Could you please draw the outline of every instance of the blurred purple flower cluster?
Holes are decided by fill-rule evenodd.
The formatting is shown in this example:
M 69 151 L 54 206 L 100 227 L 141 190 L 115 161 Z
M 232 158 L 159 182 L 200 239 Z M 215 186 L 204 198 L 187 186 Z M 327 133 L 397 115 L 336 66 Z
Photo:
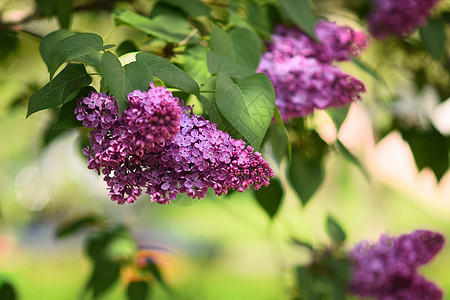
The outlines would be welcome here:
M 417 269 L 418 267 L 427 263 L 442 249 L 445 241 L 444 237 L 440 233 L 423 230 L 417 230 L 410 234 L 393 237 L 382 235 L 377 244 L 371 245 L 365 241 L 361 242 L 351 251 L 350 255 L 354 263 L 354 270 L 349 290 L 352 293 L 361 296 L 370 296 L 380 300 L 399 300 L 403 299 L 414 300 L 438 300 L 443 298 L 442 293 L 434 283 L 428 281 L 418 274 Z
M 274 86 L 276 95 L 276 104 L 284 121 L 292 118 L 305 116 L 312 113 L 316 109 L 324 109 L 328 107 L 340 107 L 361 98 L 359 94 L 365 91 L 364 83 L 343 72 L 336 66 L 332 66 L 334 62 L 351 60 L 351 56 L 358 56 L 369 45 L 369 38 L 363 33 L 344 26 L 339 26 L 332 22 L 320 21 L 317 25 L 315 31 L 320 44 L 296 27 L 288 27 L 281 24 L 277 26 L 272 37 L 272 42 L 267 44 L 267 50 L 262 57 L 257 72 L 264 72 L 271 80 Z
M 75 113 L 84 126 L 93 129 L 90 133 L 90 145 L 82 151 L 88 158 L 88 168 L 102 172 L 110 190 L 111 199 L 121 204 L 134 202 L 144 188 L 152 200 L 165 205 L 180 193 L 185 193 L 192 198 L 203 198 L 210 186 L 219 195 L 227 193 L 228 189 L 237 189 L 241 192 L 253 185 L 255 189 L 268 185 L 273 172 L 269 165 L 260 154 L 241 140 L 232 139 L 229 134 L 218 130 L 215 123 L 211 123 L 202 117 L 194 115 L 189 107 L 181 108 L 176 97 L 164 87 L 155 87 L 151 85 L 149 92 L 134 91 L 127 96 L 131 106 L 120 117 L 115 99 L 103 93 L 99 94 L 94 92 L 87 97 L 79 100 Z
M 373 5 L 374 7 L 368 18 L 369 24 L 369 31 L 371 35 L 379 39 L 383 39 L 391 34 L 404 37 L 410 34 L 419 26 L 423 25 L 428 17 L 431 9 L 440 0 L 404 0 L 400 1 L 396 0 L 374 0 Z

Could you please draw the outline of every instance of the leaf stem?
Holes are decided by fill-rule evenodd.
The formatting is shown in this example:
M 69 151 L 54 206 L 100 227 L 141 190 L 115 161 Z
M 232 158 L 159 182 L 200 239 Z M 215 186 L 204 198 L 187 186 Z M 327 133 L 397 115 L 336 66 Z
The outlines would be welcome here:
M 186 38 L 181 41 L 178 45 L 178 46 L 182 46 L 188 43 L 188 42 L 198 31 L 198 29 L 194 28 L 186 37 Z

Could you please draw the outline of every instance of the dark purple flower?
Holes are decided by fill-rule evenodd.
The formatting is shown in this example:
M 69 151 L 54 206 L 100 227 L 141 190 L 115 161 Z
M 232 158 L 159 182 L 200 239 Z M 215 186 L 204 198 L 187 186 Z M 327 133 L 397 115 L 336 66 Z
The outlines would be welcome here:
M 397 36 L 404 37 L 410 34 L 418 27 L 424 24 L 430 13 L 430 10 L 436 5 L 439 0 L 374 0 L 373 5 L 374 7 L 368 18 L 369 26 L 369 31 L 371 35 L 379 39 L 383 39 L 392 34 Z
M 88 158 L 88 167 L 102 173 L 109 188 L 111 199 L 120 204 L 134 202 L 143 190 L 151 196 L 151 200 L 165 205 L 180 193 L 185 193 L 192 198 L 203 198 L 211 187 L 219 196 L 231 189 L 237 189 L 241 192 L 253 185 L 255 189 L 268 185 L 273 172 L 269 165 L 258 152 L 254 152 L 252 147 L 247 147 L 243 141 L 232 139 L 229 134 L 218 130 L 215 124 L 193 114 L 189 107 L 181 109 L 176 98 L 164 87 L 154 87 L 151 83 L 151 88 L 148 92 L 134 91 L 127 96 L 131 106 L 120 117 L 115 99 L 104 94 L 92 93 L 87 97 L 79 100 L 75 112 L 78 118 L 87 128 L 93 128 L 90 133 L 90 145 L 82 151 Z
M 354 263 L 354 269 L 352 278 L 349 288 L 349 292 L 362 296 L 370 296 L 380 300 L 396 300 L 401 299 L 416 300 L 437 300 L 442 299 L 442 292 L 431 282 L 427 281 L 417 273 L 417 268 L 420 266 L 429 262 L 442 248 L 444 244 L 444 238 L 440 233 L 423 230 L 419 230 L 410 234 L 393 237 L 382 235 L 378 243 L 371 245 L 365 241 L 361 242 L 351 251 L 350 255 Z

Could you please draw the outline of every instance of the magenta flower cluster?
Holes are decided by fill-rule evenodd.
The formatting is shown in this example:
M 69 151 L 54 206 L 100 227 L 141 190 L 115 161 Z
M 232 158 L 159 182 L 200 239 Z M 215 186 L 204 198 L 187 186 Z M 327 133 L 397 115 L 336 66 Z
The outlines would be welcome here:
M 428 281 L 418 274 L 417 268 L 429 262 L 442 248 L 445 242 L 444 238 L 440 233 L 423 230 L 418 230 L 409 234 L 393 237 L 382 235 L 377 244 L 371 245 L 365 241 L 360 243 L 351 251 L 350 255 L 354 263 L 354 270 L 350 286 L 349 287 L 349 292 L 365 297 L 373 297 L 379 300 L 437 300 L 442 299 L 443 295 L 439 288 L 433 283 Z
M 440 0 L 404 0 L 400 1 L 396 0 L 373 0 L 373 8 L 368 18 L 369 26 L 369 31 L 371 35 L 379 39 L 383 39 L 392 34 L 397 36 L 404 37 L 410 34 L 418 27 L 425 23 L 430 13 L 430 11 L 436 4 Z
M 272 42 L 267 44 L 267 51 L 263 54 L 257 72 L 264 72 L 271 80 L 274 86 L 276 97 L 276 104 L 284 121 L 294 118 L 302 117 L 312 113 L 316 109 L 324 109 L 330 107 L 339 107 L 350 103 L 361 98 L 360 94 L 365 91 L 364 83 L 345 73 L 332 63 L 339 61 L 348 61 L 353 56 L 359 55 L 369 45 L 369 38 L 363 33 L 344 26 L 339 26 L 332 22 L 320 21 L 317 25 L 315 31 L 320 43 L 315 41 L 297 27 L 289 27 L 281 24 L 277 26 L 272 37 Z
M 120 204 L 134 202 L 144 189 L 151 196 L 151 200 L 166 205 L 180 193 L 185 193 L 192 198 L 203 198 L 210 187 L 219 195 L 235 189 L 241 192 L 253 185 L 255 189 L 268 185 L 274 172 L 260 154 L 241 140 L 232 139 L 229 134 L 218 130 L 215 123 L 211 123 L 202 117 L 194 115 L 189 107 L 181 108 L 176 97 L 164 87 L 154 87 L 152 83 L 150 90 L 146 92 L 136 90 L 128 95 L 130 106 L 120 117 L 115 99 L 103 93 L 99 94 L 94 92 L 87 97 L 79 100 L 75 113 L 84 126 L 93 129 L 90 133 L 90 145 L 82 151 L 88 158 L 88 168 L 102 172 L 109 188 L 110 198 Z

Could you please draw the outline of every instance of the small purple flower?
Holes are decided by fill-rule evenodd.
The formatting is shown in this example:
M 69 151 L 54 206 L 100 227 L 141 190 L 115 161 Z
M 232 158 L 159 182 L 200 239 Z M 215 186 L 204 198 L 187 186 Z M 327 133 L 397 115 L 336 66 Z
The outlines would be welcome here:
M 430 10 L 436 5 L 439 0 L 404 0 L 400 1 L 396 0 L 373 0 L 374 7 L 368 18 L 369 26 L 369 31 L 371 35 L 379 39 L 383 39 L 392 34 L 401 37 L 405 37 L 412 33 L 417 28 L 425 23 L 430 13 Z
M 410 234 L 393 237 L 382 235 L 378 243 L 371 245 L 365 241 L 361 242 L 351 251 L 350 255 L 354 263 L 354 269 L 352 278 L 349 288 L 349 292 L 355 294 L 365 297 L 370 296 L 380 300 L 395 300 L 399 299 L 418 300 L 438 300 L 443 298 L 442 293 L 435 284 L 426 280 L 418 274 L 417 269 L 420 266 L 429 262 L 443 247 L 445 240 L 443 236 L 439 233 L 425 230 L 417 230 Z

